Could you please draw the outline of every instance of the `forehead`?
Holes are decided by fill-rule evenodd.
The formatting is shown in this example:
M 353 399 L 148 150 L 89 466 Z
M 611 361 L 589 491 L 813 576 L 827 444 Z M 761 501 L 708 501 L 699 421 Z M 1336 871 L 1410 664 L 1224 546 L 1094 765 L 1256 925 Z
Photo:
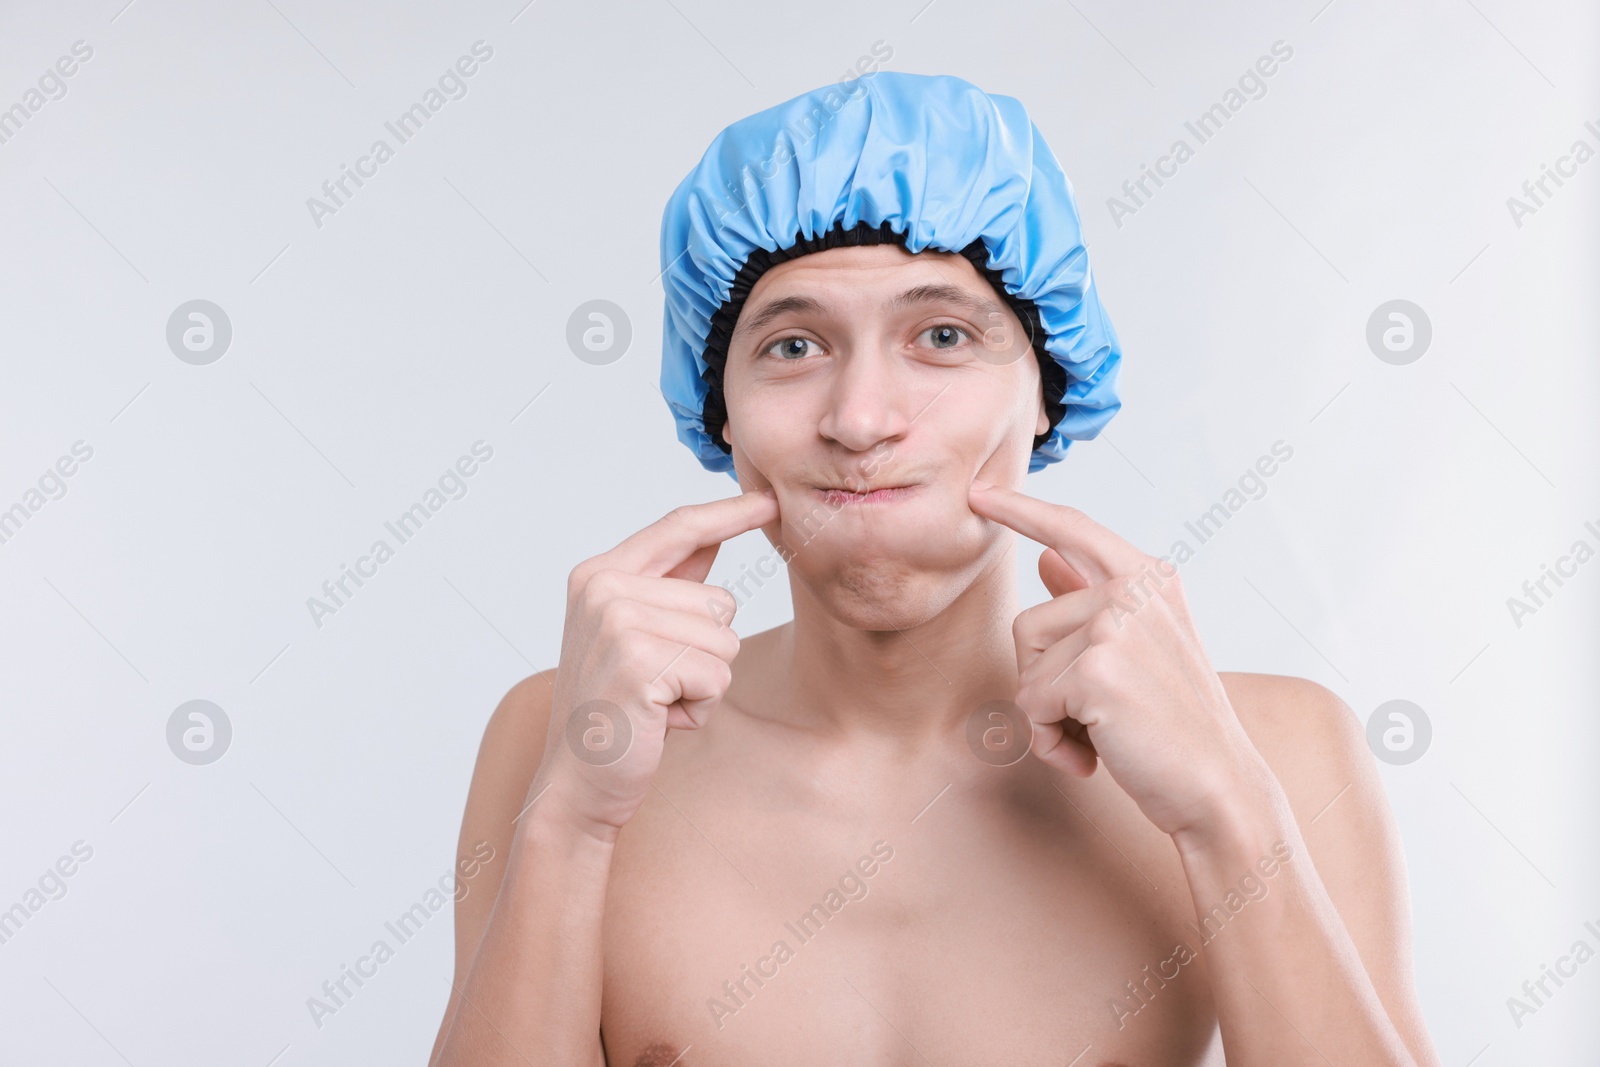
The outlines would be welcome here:
M 897 245 L 880 245 L 836 247 L 809 254 L 777 264 L 764 272 L 751 291 L 746 307 L 778 291 L 786 293 L 806 288 L 885 289 L 935 280 L 967 289 L 978 295 L 993 298 L 996 294 L 964 255 L 928 249 L 914 254 Z

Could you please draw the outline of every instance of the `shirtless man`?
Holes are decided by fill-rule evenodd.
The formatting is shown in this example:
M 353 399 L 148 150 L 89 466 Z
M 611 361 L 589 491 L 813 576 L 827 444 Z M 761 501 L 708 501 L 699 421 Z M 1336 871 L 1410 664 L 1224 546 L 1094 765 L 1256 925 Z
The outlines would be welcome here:
M 459 839 L 463 858 L 487 840 L 495 852 L 456 907 L 456 974 L 432 1060 L 437 1066 L 732 1067 L 803 1065 L 1201 1065 L 1438 1067 L 1414 993 L 1401 845 L 1358 720 L 1335 694 L 1303 678 L 1214 672 L 1199 639 L 1176 571 L 1076 510 L 1018 492 L 1050 416 L 1028 328 L 966 256 L 882 245 L 828 248 L 772 265 L 749 292 L 727 344 L 721 426 L 743 493 L 676 510 L 570 572 L 560 665 L 516 684 L 493 714 L 481 747 Z M 728 624 L 739 601 L 705 579 L 722 541 L 759 528 L 787 566 L 794 620 L 741 641 Z M 1038 571 L 1052 599 L 1019 612 L 1015 576 L 1018 534 L 1043 546 Z

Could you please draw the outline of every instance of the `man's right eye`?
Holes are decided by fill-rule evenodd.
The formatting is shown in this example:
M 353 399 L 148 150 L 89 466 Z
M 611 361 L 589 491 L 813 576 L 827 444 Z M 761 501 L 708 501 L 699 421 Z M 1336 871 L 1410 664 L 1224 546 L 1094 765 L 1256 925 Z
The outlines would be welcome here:
M 763 351 L 785 361 L 795 361 L 807 354 L 806 346 L 815 344 L 807 338 L 796 336 L 779 339 Z

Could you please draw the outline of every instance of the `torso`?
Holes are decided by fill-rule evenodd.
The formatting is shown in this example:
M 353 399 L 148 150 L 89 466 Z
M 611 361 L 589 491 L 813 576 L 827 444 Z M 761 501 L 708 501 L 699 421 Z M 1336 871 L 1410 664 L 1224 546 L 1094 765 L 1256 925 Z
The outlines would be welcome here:
M 1204 951 L 1180 965 L 1173 962 L 1176 945 L 1197 946 L 1193 906 L 1176 850 L 1100 767 L 1090 779 L 1070 778 L 1029 757 L 1009 767 L 991 767 L 975 759 L 960 736 L 934 753 L 841 752 L 726 701 L 700 731 L 672 731 L 651 793 L 617 841 L 606 905 L 602 1031 L 610 1067 L 795 1067 L 998 1063 L 1082 1067 L 1223 1067 Z

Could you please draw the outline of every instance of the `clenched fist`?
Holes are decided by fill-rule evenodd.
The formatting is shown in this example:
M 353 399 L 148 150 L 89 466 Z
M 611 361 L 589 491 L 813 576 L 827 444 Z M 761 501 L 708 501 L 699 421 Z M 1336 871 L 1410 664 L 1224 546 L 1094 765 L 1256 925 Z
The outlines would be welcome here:
M 776 497 L 766 489 L 707 503 L 677 508 L 613 548 L 578 565 L 569 576 L 563 638 L 544 758 L 527 795 L 530 803 L 547 791 L 581 827 L 605 833 L 619 829 L 636 813 L 658 767 L 667 729 L 692 729 L 703 725 L 731 683 L 731 666 L 741 643 L 729 624 L 738 605 L 730 592 L 703 583 L 723 541 L 775 521 L 780 513 Z

